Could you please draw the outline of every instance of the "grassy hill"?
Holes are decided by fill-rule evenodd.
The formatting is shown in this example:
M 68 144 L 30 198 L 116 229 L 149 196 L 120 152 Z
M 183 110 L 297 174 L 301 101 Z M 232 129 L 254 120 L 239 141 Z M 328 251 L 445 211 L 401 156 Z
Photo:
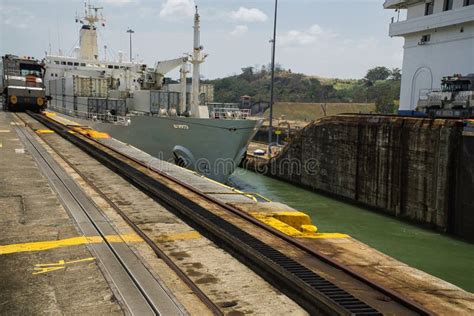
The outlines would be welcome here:
M 326 116 L 336 115 L 343 113 L 367 113 L 374 112 L 376 108 L 374 103 L 302 103 L 278 102 L 274 104 L 273 114 L 275 119 L 282 118 L 293 121 L 307 121 L 316 120 Z M 267 109 L 265 113 L 265 117 L 268 118 L 269 114 Z
M 398 68 L 391 71 L 384 67 L 377 67 L 368 71 L 368 75 L 363 79 L 355 79 L 351 80 L 323 78 L 296 73 L 277 67 L 275 75 L 275 102 L 323 103 L 375 103 L 377 112 L 393 112 L 395 108 L 395 102 L 399 99 L 400 81 L 400 74 Z M 247 95 L 251 96 L 253 101 L 269 101 L 270 81 L 270 74 L 266 67 L 258 69 L 251 67 L 242 68 L 241 74 L 218 79 L 205 81 L 214 85 L 215 89 L 215 101 L 220 102 L 239 102 L 241 96 Z

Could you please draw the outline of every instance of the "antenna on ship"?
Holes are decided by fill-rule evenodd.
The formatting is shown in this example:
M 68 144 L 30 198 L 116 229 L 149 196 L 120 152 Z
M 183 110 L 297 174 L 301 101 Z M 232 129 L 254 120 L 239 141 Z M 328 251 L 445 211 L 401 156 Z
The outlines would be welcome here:
M 203 63 L 208 55 L 206 54 L 202 54 L 203 46 L 200 45 L 200 18 L 198 10 L 198 6 L 196 4 L 195 8 L 194 25 L 194 40 L 193 53 L 190 57 L 190 61 L 193 66 L 192 86 L 191 101 L 191 114 L 197 116 L 199 115 L 199 105 L 200 83 L 200 64 Z
M 80 54 L 78 58 L 88 60 L 97 60 L 99 56 L 98 57 L 97 34 L 97 30 L 96 23 L 100 22 L 103 27 L 105 27 L 105 20 L 101 12 L 99 16 L 99 11 L 104 9 L 101 7 L 97 7 L 90 4 L 90 1 L 84 3 L 84 16 L 76 16 L 76 23 L 82 24 L 80 32 Z

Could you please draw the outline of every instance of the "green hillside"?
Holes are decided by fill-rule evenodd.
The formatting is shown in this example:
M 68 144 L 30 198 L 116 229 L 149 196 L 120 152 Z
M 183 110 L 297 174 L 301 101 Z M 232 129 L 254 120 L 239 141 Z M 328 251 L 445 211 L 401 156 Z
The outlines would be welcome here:
M 377 112 L 391 113 L 395 110 L 400 90 L 400 69 L 390 70 L 384 67 L 378 67 L 368 70 L 366 78 L 349 80 L 322 78 L 295 73 L 277 66 L 275 77 L 275 102 L 342 103 L 375 103 Z M 247 95 L 251 97 L 253 101 L 269 101 L 270 81 L 270 74 L 266 67 L 257 68 L 251 67 L 244 67 L 241 74 L 219 79 L 204 81 L 215 85 L 215 100 L 219 102 L 239 102 L 241 96 Z

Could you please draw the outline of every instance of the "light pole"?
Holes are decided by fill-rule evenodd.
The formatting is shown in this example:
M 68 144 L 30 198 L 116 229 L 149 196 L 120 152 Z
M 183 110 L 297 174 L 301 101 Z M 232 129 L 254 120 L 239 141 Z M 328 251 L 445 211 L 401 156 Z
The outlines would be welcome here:
M 133 30 L 129 28 L 126 32 L 130 34 L 130 62 L 132 62 L 132 34 L 136 32 L 134 31 Z
M 276 37 L 277 15 L 278 0 L 275 0 L 274 24 L 274 26 L 272 44 L 272 51 L 271 74 L 270 104 L 269 123 L 269 131 L 268 140 L 269 146 L 270 146 L 272 142 L 273 120 L 273 114 L 274 92 L 274 85 L 275 63 L 275 57 Z

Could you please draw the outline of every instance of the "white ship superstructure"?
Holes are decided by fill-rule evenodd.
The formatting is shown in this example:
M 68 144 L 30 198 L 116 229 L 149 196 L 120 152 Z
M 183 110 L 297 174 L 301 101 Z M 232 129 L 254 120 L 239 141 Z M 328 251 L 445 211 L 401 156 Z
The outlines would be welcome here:
M 402 21 L 394 19 L 390 26 L 389 36 L 400 36 L 405 38 L 400 103 L 400 110 L 415 110 L 419 99 L 434 89 L 439 89 L 443 78 L 455 74 L 465 74 L 474 73 L 474 0 L 385 0 L 384 9 L 406 10 L 406 20 Z
M 248 119 L 248 113 L 235 108 L 208 106 L 213 100 L 213 86 L 200 84 L 200 65 L 207 58 L 200 43 L 200 19 L 197 8 L 194 18 L 194 31 L 193 54 L 155 63 L 154 68 L 135 61 L 125 61 L 121 52 L 116 61 L 100 60 L 97 47 L 97 22 L 105 22 L 99 12 L 100 8 L 86 5 L 84 16 L 75 19 L 82 24 L 80 31 L 80 47 L 75 48 L 75 56 L 49 55 L 44 59 L 47 94 L 51 95 L 50 109 L 74 117 L 75 121 L 109 133 L 114 137 L 141 149 L 155 157 L 166 160 L 172 160 L 179 164 L 219 181 L 225 181 L 244 157 L 248 144 L 262 122 Z M 180 83 L 164 84 L 165 74 L 176 68 L 180 69 Z M 188 84 L 187 75 L 190 71 L 190 63 L 193 67 L 192 83 Z

